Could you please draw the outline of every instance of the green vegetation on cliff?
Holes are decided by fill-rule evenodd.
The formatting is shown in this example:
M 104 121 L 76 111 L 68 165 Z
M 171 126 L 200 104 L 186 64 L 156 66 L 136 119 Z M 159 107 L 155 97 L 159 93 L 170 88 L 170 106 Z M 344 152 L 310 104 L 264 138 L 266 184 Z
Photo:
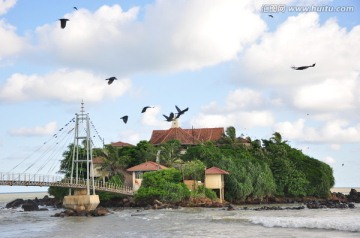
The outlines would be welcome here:
M 186 186 L 182 183 L 183 179 L 204 180 L 204 169 L 214 166 L 218 167 L 231 173 L 225 176 L 225 200 L 232 202 L 241 202 L 250 199 L 257 199 L 261 200 L 271 196 L 284 196 L 291 197 L 312 196 L 324 198 L 329 197 L 330 189 L 335 183 L 332 169 L 329 165 L 304 154 L 301 150 L 291 147 L 288 142 L 282 140 L 280 133 L 275 132 L 270 139 L 256 140 L 252 141 L 248 136 L 247 142 L 236 137 L 235 127 L 226 128 L 226 134 L 216 143 L 207 142 L 199 145 L 188 147 L 185 154 L 180 152 L 184 149 L 177 140 L 169 141 L 158 148 L 146 141 L 140 141 L 135 147 L 114 147 L 110 145 L 106 146 L 104 150 L 96 149 L 95 154 L 106 158 L 101 169 L 109 174 L 109 180 L 118 183 L 123 183 L 124 177 L 124 171 L 128 168 L 146 161 L 155 161 L 157 157 L 157 151 L 161 150 L 159 158 L 161 163 L 171 167 L 171 169 L 161 171 L 144 173 L 142 185 L 136 195 L 136 199 L 142 202 L 157 199 L 167 202 L 178 202 L 200 193 L 196 192 L 190 193 Z M 69 166 L 71 150 L 74 145 L 69 145 L 69 151 L 64 152 L 64 158 L 59 171 L 68 177 L 70 173 Z M 61 196 L 65 191 L 59 191 L 55 188 L 50 188 L 48 192 L 52 195 Z M 213 196 L 210 191 L 206 191 L 209 197 Z M 199 190 L 202 195 L 205 191 Z

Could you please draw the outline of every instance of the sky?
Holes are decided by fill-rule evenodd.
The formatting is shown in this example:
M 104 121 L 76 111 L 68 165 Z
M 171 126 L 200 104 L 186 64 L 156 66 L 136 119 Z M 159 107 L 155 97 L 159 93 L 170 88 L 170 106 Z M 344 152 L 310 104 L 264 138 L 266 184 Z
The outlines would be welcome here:
M 269 139 L 274 132 L 279 132 L 290 145 L 301 150 L 306 154 L 330 165 L 334 171 L 335 187 L 360 187 L 360 113 L 360 2 L 356 0 L 333 1 L 293 0 L 274 1 L 230 0 L 80 0 L 74 1 L 48 0 L 0 0 L 0 172 L 23 172 L 19 164 L 26 166 L 43 158 L 34 154 L 45 150 L 44 145 L 55 143 L 58 134 L 70 135 L 71 128 L 63 130 L 80 111 L 82 100 L 85 112 L 89 114 L 94 135 L 103 139 L 104 144 L 120 141 L 136 145 L 140 140 L 150 140 L 152 130 L 167 129 L 172 125 L 162 117 L 176 111 L 175 104 L 182 109 L 189 107 L 189 111 L 180 117 L 179 123 L 182 128 L 228 127 L 234 125 L 238 136 L 248 136 L 254 139 Z M 32 188 L 0 186 L 0 192 L 37 191 L 46 188 Z M 314 65 L 306 70 L 292 70 L 292 66 Z M 59 18 L 69 19 L 65 28 L 60 28 Z M 61 149 L 53 156 L 56 161 L 62 160 Z M 113 76 L 118 79 L 108 86 L 106 79 Z M 130 117 L 125 125 L 120 118 L 126 114 Z M 143 113 L 141 109 L 145 106 L 154 106 Z M 73 141 L 63 140 L 65 146 Z M 35 172 L 33 167 L 26 172 Z

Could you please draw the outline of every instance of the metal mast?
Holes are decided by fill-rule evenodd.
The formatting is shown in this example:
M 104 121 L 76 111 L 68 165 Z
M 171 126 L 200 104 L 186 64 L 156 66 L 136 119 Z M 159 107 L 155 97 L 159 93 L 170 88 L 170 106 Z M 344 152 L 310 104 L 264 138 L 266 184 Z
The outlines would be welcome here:
M 86 175 L 87 195 L 90 195 L 90 175 L 94 175 L 93 166 L 93 162 L 92 144 L 90 132 L 90 124 L 89 115 L 85 113 L 84 108 L 84 103 L 82 100 L 80 114 L 76 114 L 75 128 L 74 143 L 73 151 L 72 164 L 70 183 L 73 184 L 74 182 L 74 169 L 75 171 L 75 184 L 77 184 L 82 180 L 79 176 L 79 168 L 82 168 L 85 163 L 86 167 Z M 80 146 L 82 142 L 86 153 L 86 159 L 82 153 L 82 158 L 79 158 L 79 154 Z M 92 181 L 91 184 L 94 185 L 94 176 L 91 176 Z M 93 190 L 92 194 L 95 195 L 95 189 L 92 185 Z M 81 128 L 85 131 L 85 133 L 81 130 L 78 129 Z M 69 195 L 71 195 L 71 188 L 69 191 Z

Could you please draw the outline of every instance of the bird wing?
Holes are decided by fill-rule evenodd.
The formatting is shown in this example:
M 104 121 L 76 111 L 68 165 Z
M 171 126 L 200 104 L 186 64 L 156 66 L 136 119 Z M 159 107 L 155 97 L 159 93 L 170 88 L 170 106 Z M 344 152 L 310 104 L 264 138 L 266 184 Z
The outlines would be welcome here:
M 181 109 L 177 106 L 175 105 L 176 108 L 179 114 L 181 111 Z
M 151 107 L 150 106 L 146 106 L 142 109 L 141 113 L 147 112 L 146 111 L 147 109 Z
M 124 117 L 119 118 L 123 120 L 125 124 L 126 124 L 128 120 L 128 116 L 122 116 Z
M 165 120 L 169 120 L 169 117 L 163 114 L 163 116 L 167 119 Z

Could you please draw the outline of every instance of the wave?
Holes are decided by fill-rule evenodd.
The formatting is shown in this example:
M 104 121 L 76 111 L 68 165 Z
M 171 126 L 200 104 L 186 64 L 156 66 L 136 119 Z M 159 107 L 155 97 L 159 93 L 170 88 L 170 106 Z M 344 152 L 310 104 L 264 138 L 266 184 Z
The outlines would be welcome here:
M 354 232 L 360 232 L 360 225 L 354 217 L 340 218 L 342 219 L 331 217 L 333 218 L 321 218 L 299 217 L 253 217 L 248 219 L 252 224 L 256 224 L 261 225 L 265 227 L 271 227 L 294 228 L 300 228 L 319 229 L 334 230 Z

